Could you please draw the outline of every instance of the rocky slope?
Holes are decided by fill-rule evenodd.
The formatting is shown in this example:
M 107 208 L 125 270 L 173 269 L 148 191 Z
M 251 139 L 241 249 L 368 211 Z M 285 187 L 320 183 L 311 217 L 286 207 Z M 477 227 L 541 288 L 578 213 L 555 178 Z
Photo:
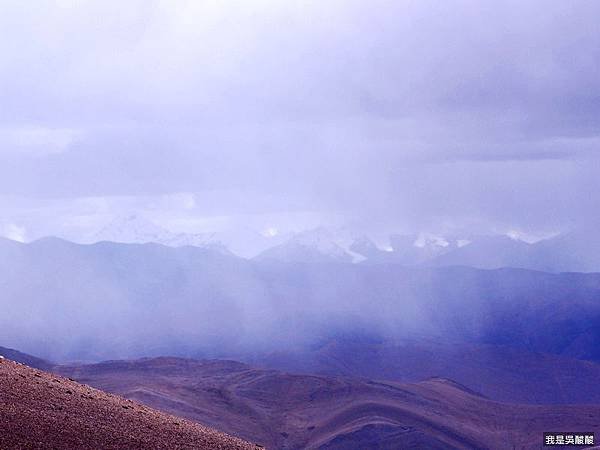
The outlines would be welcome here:
M 35 369 L 0 357 L 0 449 L 22 448 L 41 449 L 192 449 L 250 450 L 258 448 L 251 444 L 192 422 L 157 411 L 136 402 L 115 396 L 65 378 Z

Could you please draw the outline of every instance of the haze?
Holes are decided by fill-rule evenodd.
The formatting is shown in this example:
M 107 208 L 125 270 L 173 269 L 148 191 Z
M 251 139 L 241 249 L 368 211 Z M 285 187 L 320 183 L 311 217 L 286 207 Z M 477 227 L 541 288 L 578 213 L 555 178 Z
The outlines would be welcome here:
M 592 1 L 327 1 L 278 2 L 274 1 L 184 1 L 80 2 L 63 0 L 54 2 L 0 2 L 0 25 L 6 37 L 0 44 L 0 234 L 24 242 L 50 234 L 71 238 L 100 227 L 119 215 L 137 212 L 177 231 L 212 231 L 244 225 L 254 229 L 290 231 L 335 223 L 370 232 L 442 232 L 512 233 L 534 239 L 598 222 L 598 151 L 600 31 L 597 26 L 600 4 Z

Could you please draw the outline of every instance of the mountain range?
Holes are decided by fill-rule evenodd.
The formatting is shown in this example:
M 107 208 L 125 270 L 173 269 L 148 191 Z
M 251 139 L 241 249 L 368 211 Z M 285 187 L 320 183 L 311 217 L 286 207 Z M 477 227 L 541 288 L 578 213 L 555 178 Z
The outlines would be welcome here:
M 49 371 L 268 447 L 280 449 L 425 448 L 539 448 L 544 430 L 600 431 L 600 351 L 600 273 L 556 273 L 515 268 L 479 269 L 458 264 L 452 257 L 476 263 L 480 254 L 492 254 L 498 263 L 511 260 L 516 254 L 531 255 L 531 248 L 559 248 L 552 243 L 525 244 L 505 238 L 474 240 L 467 244 L 432 239 L 418 242 L 418 258 L 435 253 L 438 263 L 401 264 L 393 256 L 410 238 L 396 237 L 394 250 L 377 259 L 379 250 L 368 238 L 359 236 L 351 244 L 354 253 L 371 253 L 361 261 L 343 256 L 344 246 L 330 247 L 328 239 L 338 239 L 323 230 L 296 238 L 295 246 L 308 246 L 337 257 L 284 258 L 275 253 L 247 260 L 215 246 L 169 246 L 153 243 L 100 242 L 84 245 L 50 237 L 26 244 L 0 238 L 0 295 L 7 306 L 0 317 L 0 343 L 26 352 L 0 348 L 0 354 L 45 371 Z M 32 404 L 56 425 L 60 421 L 53 408 L 81 408 L 87 418 L 99 416 L 92 404 L 67 403 L 70 397 L 45 390 L 53 382 L 37 385 L 35 373 L 23 372 L 26 380 L 33 379 Z M 0 418 L 18 431 L 29 420 L 24 409 L 9 407 L 13 415 Z M 14 384 L 20 397 L 29 401 L 29 384 Z M 555 238 L 566 249 L 578 242 L 574 236 Z M 7 383 L 19 377 L 17 368 L 7 373 Z M 189 439 L 201 439 L 192 425 Z M 511 250 L 494 254 L 495 246 Z
M 79 243 L 90 244 L 101 242 L 110 242 L 135 244 L 154 243 L 172 247 L 192 246 L 202 248 L 207 248 L 219 251 L 223 253 L 234 253 L 242 257 L 250 258 L 267 249 L 282 242 L 286 235 L 272 235 L 258 232 L 249 228 L 239 228 L 209 232 L 195 233 L 173 232 L 138 214 L 132 214 L 116 217 L 100 229 L 74 241 Z
M 138 214 L 117 217 L 101 229 L 77 241 L 81 243 L 113 242 L 120 243 L 155 243 L 172 247 L 194 246 L 264 261 L 270 259 L 288 262 L 348 262 L 368 264 L 391 263 L 413 266 L 445 266 L 460 265 L 484 269 L 508 267 L 554 272 L 600 272 L 600 241 L 594 229 L 577 230 L 532 243 L 499 234 L 456 236 L 447 237 L 423 233 L 419 234 L 390 234 L 387 243 L 376 244 L 367 234 L 340 227 L 332 228 L 320 227 L 293 233 L 261 233 L 251 229 L 235 229 L 198 233 L 174 233 Z
M 53 360 L 119 358 L 170 354 L 184 356 L 222 356 L 234 353 L 270 352 L 285 348 L 314 346 L 341 335 L 353 339 L 376 339 L 386 342 L 416 336 L 455 341 L 508 346 L 528 351 L 557 354 L 581 359 L 600 360 L 600 335 L 600 274 L 548 273 L 518 269 L 483 270 L 464 267 L 408 267 L 396 264 L 360 264 L 321 262 L 284 262 L 277 260 L 248 260 L 207 248 L 189 247 L 173 248 L 155 244 L 122 244 L 105 242 L 82 246 L 50 237 L 27 245 L 0 239 L 0 284 L 3 299 L 11 305 L 0 317 L 0 341 Z

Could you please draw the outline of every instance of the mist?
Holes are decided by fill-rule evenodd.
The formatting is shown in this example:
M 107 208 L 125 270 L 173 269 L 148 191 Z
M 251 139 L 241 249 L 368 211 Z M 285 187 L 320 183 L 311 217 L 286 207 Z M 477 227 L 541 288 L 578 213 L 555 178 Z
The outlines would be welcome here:
M 600 413 L 600 0 L 568 0 L 97 0 L 0 0 L 0 430 L 0 447 L 128 448 L 148 447 L 313 449 L 388 448 L 539 448 L 550 445 L 598 445 Z
M 123 244 L 106 242 L 85 246 L 52 238 L 29 244 L 0 240 L 0 280 L 3 298 L 10 299 L 10 307 L 5 309 L 0 320 L 0 340 L 5 344 L 58 362 L 172 355 L 192 357 L 249 358 L 284 351 L 307 351 L 335 342 L 400 342 L 412 339 L 509 345 L 528 350 L 598 358 L 595 334 L 590 335 L 590 324 L 600 319 L 600 311 L 594 299 L 600 294 L 600 279 L 597 274 L 555 274 L 519 269 L 480 270 L 466 267 L 445 267 L 409 266 L 391 263 L 363 264 L 328 262 L 286 262 L 275 259 L 251 260 L 196 247 L 173 248 L 155 244 Z M 553 333 L 557 327 L 568 327 L 569 335 Z M 547 314 L 548 305 L 561 313 Z
M 600 4 L 584 1 L 483 2 L 343 1 L 317 2 L 233 1 L 141 1 L 122 4 L 60 0 L 29 4 L 1 2 L 0 26 L 6 37 L 0 44 L 0 235 L 14 241 L 3 246 L 3 299 L 19 299 L 4 315 L 3 337 L 47 357 L 124 357 L 169 351 L 202 353 L 201 348 L 275 350 L 277 346 L 311 345 L 337 330 L 362 330 L 387 338 L 441 330 L 431 311 L 432 283 L 405 281 L 429 277 L 426 266 L 466 265 L 484 270 L 511 267 L 550 271 L 597 271 L 598 177 L 599 76 L 600 36 L 596 22 Z M 358 266 L 298 260 L 292 251 L 302 233 L 322 227 L 376 241 L 368 263 Z M 165 229 L 175 233 L 168 239 L 203 249 L 107 244 L 79 246 L 41 237 L 54 235 L 73 242 L 156 242 Z M 115 220 L 135 214 L 148 220 L 142 235 L 127 240 L 106 231 Z M 432 235 L 433 248 L 394 248 L 394 242 L 427 240 Z M 395 273 L 387 264 L 417 265 L 418 272 Z M 515 242 L 477 240 L 481 236 L 509 235 Z M 224 244 L 224 253 L 204 244 L 204 236 L 219 236 L 209 243 Z M 486 328 L 483 316 L 465 333 L 474 338 L 478 326 Z M 269 246 L 281 259 L 276 263 L 262 253 Z M 466 294 L 459 309 L 465 315 L 471 298 Z M 463 251 L 454 243 L 474 241 Z M 470 291 L 485 292 L 484 284 Z
M 597 196 L 581 194 L 598 191 L 598 60 L 600 36 L 595 22 L 600 6 L 588 1 L 415 2 L 411 1 L 277 2 L 272 1 L 130 2 L 126 5 L 62 0 L 31 5 L 2 1 L 0 24 L 6 36 L 0 47 L 0 234 L 27 242 L 49 234 L 74 239 L 124 213 L 139 212 L 178 231 L 227 229 L 250 223 L 258 231 L 274 226 L 287 231 L 340 222 L 365 232 L 519 232 L 539 237 L 598 223 Z

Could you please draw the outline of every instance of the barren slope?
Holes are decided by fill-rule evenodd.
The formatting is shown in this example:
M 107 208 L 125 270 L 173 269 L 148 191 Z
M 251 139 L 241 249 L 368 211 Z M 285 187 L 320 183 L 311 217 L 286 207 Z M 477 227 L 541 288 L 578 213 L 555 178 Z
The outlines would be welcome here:
M 158 358 L 133 361 L 115 361 L 92 365 L 58 368 L 64 373 L 90 384 L 229 432 L 274 449 L 320 448 L 325 449 L 371 448 L 472 449 L 482 448 L 503 449 L 538 449 L 542 441 L 542 432 L 550 430 L 589 431 L 600 433 L 600 405 L 524 405 L 495 402 L 449 380 L 437 379 L 414 384 L 405 384 L 323 376 L 295 375 L 273 370 L 255 369 L 243 364 L 227 361 L 198 361 L 173 358 Z
M 255 449 L 256 446 L 192 422 L 157 411 L 138 403 L 109 394 L 61 377 L 37 370 L 0 357 L 0 448 L 73 449 L 223 449 Z

